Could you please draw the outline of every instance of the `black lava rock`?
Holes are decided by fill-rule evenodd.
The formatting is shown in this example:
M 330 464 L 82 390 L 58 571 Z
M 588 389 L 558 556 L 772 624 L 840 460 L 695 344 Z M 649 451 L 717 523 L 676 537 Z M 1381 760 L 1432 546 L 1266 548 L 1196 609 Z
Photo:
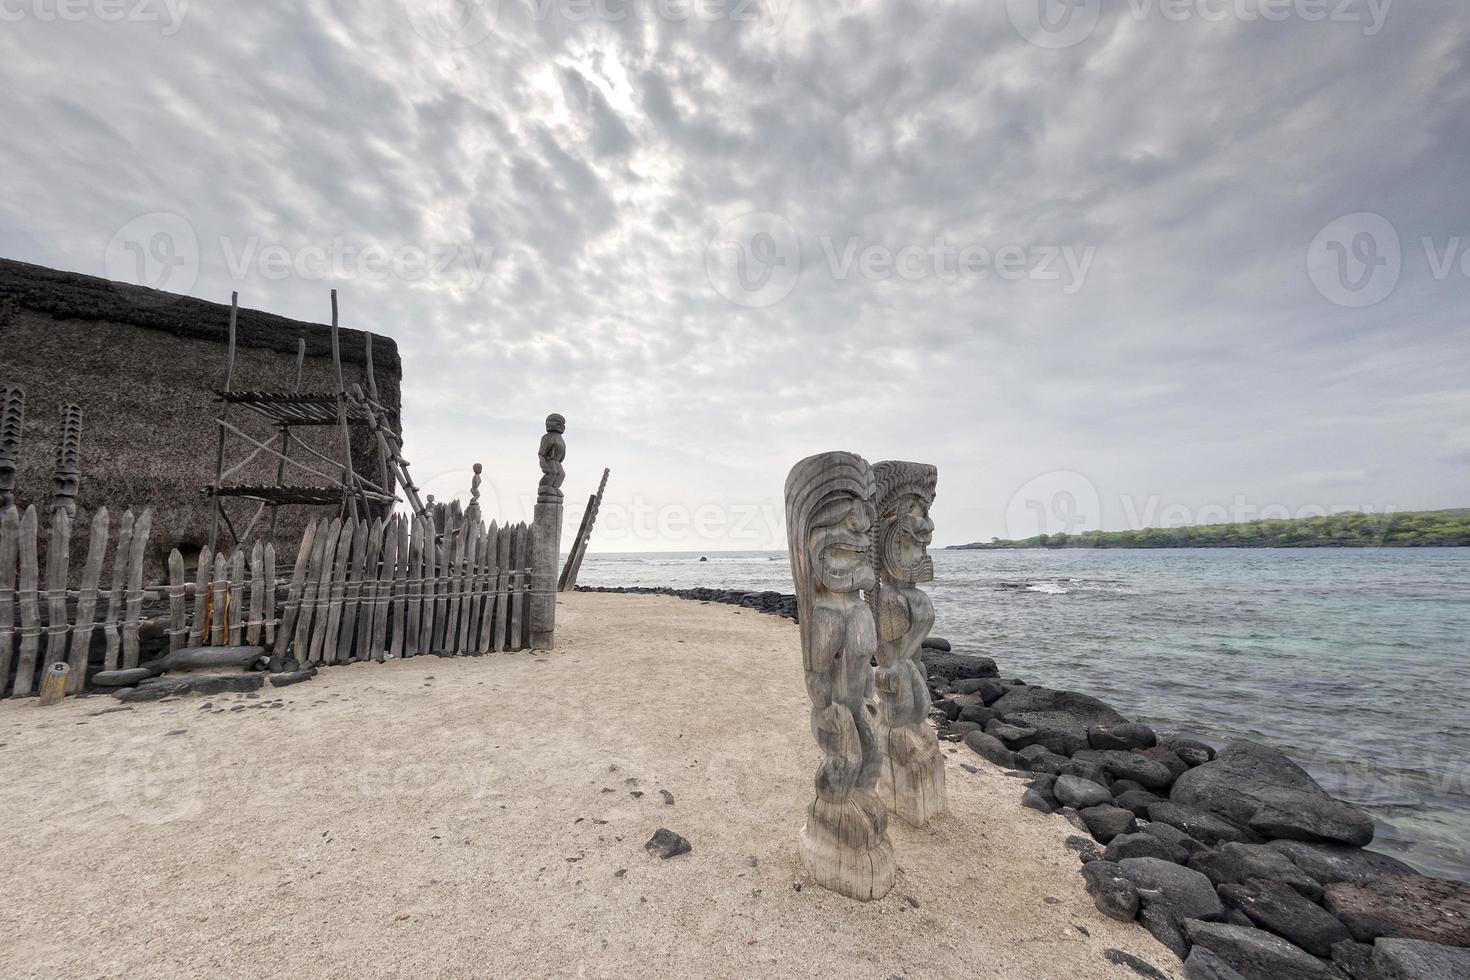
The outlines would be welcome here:
M 1141 904 L 1137 889 L 1117 864 L 1103 860 L 1085 863 L 1081 870 L 1088 893 L 1094 898 L 1096 907 L 1104 914 L 1119 921 L 1130 922 L 1136 918 Z
M 1182 847 L 1165 841 L 1155 836 L 1140 832 L 1116 837 L 1108 844 L 1104 855 L 1105 859 L 1114 863 L 1134 858 L 1153 858 L 1183 865 L 1188 857 L 1188 852 Z
M 1156 744 L 1156 735 L 1149 726 L 1139 723 L 1104 726 L 1092 726 L 1087 730 L 1090 748 L 1102 750 L 1127 750 L 1152 747 Z
M 1234 843 L 1225 843 L 1193 854 L 1188 863 L 1190 867 L 1206 875 L 1217 887 L 1229 884 L 1242 884 L 1254 878 L 1280 881 L 1290 886 L 1312 902 L 1321 901 L 1322 885 L 1298 867 L 1283 853 L 1268 846 Z
M 1177 803 L 1170 799 L 1149 806 L 1149 819 L 1173 826 L 1207 845 L 1214 845 L 1227 842 L 1247 842 L 1250 836 L 1246 832 L 1216 815 Z
M 1119 836 L 1136 832 L 1137 828 L 1136 820 L 1131 812 L 1111 805 L 1105 804 L 1080 811 L 1082 818 L 1093 837 L 1104 844 L 1108 843 Z
M 1195 948 L 1204 947 L 1230 968 L 1246 978 L 1271 978 L 1275 980 L 1341 980 L 1341 974 L 1335 968 L 1279 937 L 1262 930 L 1220 923 L 1186 920 L 1183 924 L 1187 938 Z
M 983 732 L 971 732 L 964 737 L 964 744 L 983 758 L 995 765 L 1010 769 L 1016 766 L 1015 754 L 999 740 Z
M 1255 878 L 1243 883 L 1227 883 L 1219 887 L 1220 896 L 1240 910 L 1258 926 L 1279 935 L 1316 956 L 1326 958 L 1331 956 L 1333 944 L 1350 939 L 1347 928 L 1335 917 L 1285 883 Z
M 660 828 L 644 846 L 646 850 L 657 855 L 661 859 L 668 859 L 692 851 L 692 846 L 686 838 L 666 828 Z

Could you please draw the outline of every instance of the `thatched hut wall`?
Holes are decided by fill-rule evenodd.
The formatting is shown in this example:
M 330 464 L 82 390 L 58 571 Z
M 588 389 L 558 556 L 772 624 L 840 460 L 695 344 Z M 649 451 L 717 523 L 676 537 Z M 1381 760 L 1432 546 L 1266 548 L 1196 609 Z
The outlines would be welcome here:
M 217 436 L 215 391 L 223 384 L 230 306 L 0 259 L 0 386 L 17 383 L 26 390 L 25 434 L 18 467 L 17 503 L 45 510 L 50 500 L 60 403 L 79 403 L 83 412 L 79 519 L 86 520 L 104 503 L 115 516 L 126 508 L 155 510 L 148 577 L 158 579 L 170 548 L 179 547 L 190 557 L 207 542 L 211 504 L 201 491 L 213 479 Z M 238 319 L 234 388 L 289 391 L 294 380 L 298 337 L 306 341 L 303 391 L 335 391 L 336 383 L 330 356 L 330 327 L 241 308 Z M 373 356 L 380 397 L 399 426 L 401 362 L 393 340 L 375 335 Z M 336 512 L 330 508 L 282 507 L 275 541 L 283 561 L 289 561 L 307 519 Z M 340 335 L 345 381 L 365 384 L 365 333 L 343 328 Z M 341 431 L 326 427 L 293 430 L 334 460 L 341 458 Z M 354 465 L 376 481 L 379 469 L 368 432 L 353 430 Z M 264 454 L 229 482 L 274 483 L 277 462 Z M 273 434 L 268 422 L 236 407 L 226 417 L 261 442 Z M 243 458 L 250 447 L 231 437 L 226 460 Z M 322 482 L 299 471 L 286 482 L 318 484 Z M 250 501 L 231 501 L 233 513 L 249 512 Z M 84 548 L 86 533 L 78 533 L 73 544 Z

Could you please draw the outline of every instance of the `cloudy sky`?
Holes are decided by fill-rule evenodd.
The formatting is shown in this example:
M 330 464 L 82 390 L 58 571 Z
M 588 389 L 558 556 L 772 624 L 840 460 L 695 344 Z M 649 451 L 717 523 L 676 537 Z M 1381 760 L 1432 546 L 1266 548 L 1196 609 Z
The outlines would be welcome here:
M 0 0 L 0 256 L 150 285 L 318 321 L 339 288 L 346 323 L 394 337 L 403 355 L 406 441 L 417 475 L 443 497 L 458 493 L 478 459 L 503 512 L 517 518 L 534 484 L 539 419 L 554 409 L 569 417 L 568 499 L 585 499 L 603 466 L 613 467 L 597 545 L 602 551 L 782 547 L 780 488 L 796 459 L 831 447 L 938 464 L 937 542 L 1361 508 L 1470 506 L 1470 5 L 1456 0 L 1032 0 L 888 3 L 776 0 L 590 0 L 230 2 L 211 0 Z

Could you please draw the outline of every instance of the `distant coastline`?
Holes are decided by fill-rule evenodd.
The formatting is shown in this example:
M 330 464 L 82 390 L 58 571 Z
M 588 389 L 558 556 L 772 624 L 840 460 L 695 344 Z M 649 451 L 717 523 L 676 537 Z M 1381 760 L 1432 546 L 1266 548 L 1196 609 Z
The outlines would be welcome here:
M 1470 508 L 1446 510 L 1376 514 L 1348 513 L 1316 517 L 1125 531 L 1042 534 L 1021 540 L 996 540 L 949 546 L 945 550 L 980 550 L 1085 548 L 1150 549 L 1193 548 L 1333 548 L 1394 547 L 1470 547 Z

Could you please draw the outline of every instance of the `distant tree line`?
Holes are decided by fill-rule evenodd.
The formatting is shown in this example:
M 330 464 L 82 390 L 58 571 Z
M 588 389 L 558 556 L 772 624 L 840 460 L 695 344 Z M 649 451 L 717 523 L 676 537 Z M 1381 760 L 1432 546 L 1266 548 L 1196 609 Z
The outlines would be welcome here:
M 1042 534 L 1021 540 L 993 540 L 952 547 L 958 550 L 1043 548 L 1217 548 L 1246 547 L 1299 548 L 1310 547 L 1385 547 L 1470 546 L 1470 508 L 1457 510 L 1377 514 L 1349 513 L 1295 519 L 1263 520 L 1241 523 L 1121 531 Z

